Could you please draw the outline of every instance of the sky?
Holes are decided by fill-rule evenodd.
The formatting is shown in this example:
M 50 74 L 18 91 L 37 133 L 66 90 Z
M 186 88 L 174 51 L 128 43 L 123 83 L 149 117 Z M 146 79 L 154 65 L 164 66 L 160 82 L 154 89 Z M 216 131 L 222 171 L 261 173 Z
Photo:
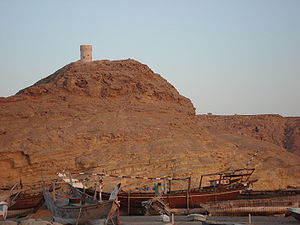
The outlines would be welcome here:
M 78 60 L 80 56 L 79 49 L 80 44 L 93 44 L 93 60 L 107 59 L 114 60 L 131 58 L 148 65 L 151 69 L 166 79 L 183 95 L 191 99 L 198 115 L 209 113 L 222 115 L 245 114 L 279 114 L 285 116 L 300 116 L 300 0 L 150 0 L 114 0 L 108 1 L 94 0 L 53 0 L 49 1 L 31 0 L 24 1 L 14 0 L 0 0 L 0 96 L 5 97 L 13 95 L 20 90 L 51 74 L 68 63 Z

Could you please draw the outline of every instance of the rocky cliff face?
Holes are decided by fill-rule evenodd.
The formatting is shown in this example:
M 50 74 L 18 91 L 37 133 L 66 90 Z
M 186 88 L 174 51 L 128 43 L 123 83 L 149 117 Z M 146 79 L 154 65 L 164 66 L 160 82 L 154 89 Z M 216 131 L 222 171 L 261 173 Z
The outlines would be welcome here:
M 300 117 L 290 117 L 286 118 L 279 115 L 236 115 L 230 116 L 208 115 L 198 115 L 198 121 L 201 126 L 206 128 L 212 132 L 222 133 L 226 133 L 249 136 L 258 140 L 269 142 L 275 144 L 279 146 L 287 149 L 287 151 L 300 155 Z
M 2 185 L 9 185 L 21 179 L 24 183 L 29 182 L 40 181 L 42 174 L 52 173 L 64 170 L 104 172 L 121 175 L 168 176 L 182 177 L 191 175 L 193 179 L 193 185 L 197 185 L 201 174 L 232 168 L 244 167 L 255 152 L 259 149 L 261 153 L 248 165 L 257 169 L 253 177 L 259 178 L 255 188 L 283 188 L 287 185 L 300 185 L 300 157 L 295 156 L 279 146 L 244 136 L 239 136 L 228 134 L 220 134 L 216 135 L 209 133 L 204 126 L 199 126 L 194 107 L 190 100 L 180 95 L 175 88 L 159 75 L 154 73 L 145 65 L 133 60 L 78 62 L 69 64 L 46 78 L 8 98 L 0 98 L 0 179 Z M 123 189 L 144 185 L 147 181 L 140 181 L 130 180 L 122 181 Z
M 300 155 L 300 118 L 298 117 L 289 117 L 287 118 L 286 119 L 286 124 L 285 133 L 284 146 L 287 150 L 294 153 L 298 155 Z

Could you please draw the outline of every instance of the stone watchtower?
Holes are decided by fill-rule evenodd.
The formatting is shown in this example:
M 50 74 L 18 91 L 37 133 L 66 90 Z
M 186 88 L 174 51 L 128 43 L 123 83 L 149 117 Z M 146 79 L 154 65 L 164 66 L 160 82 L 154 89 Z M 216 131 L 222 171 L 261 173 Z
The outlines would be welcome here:
M 91 62 L 92 60 L 92 45 L 80 45 L 81 60 L 79 61 L 86 62 Z

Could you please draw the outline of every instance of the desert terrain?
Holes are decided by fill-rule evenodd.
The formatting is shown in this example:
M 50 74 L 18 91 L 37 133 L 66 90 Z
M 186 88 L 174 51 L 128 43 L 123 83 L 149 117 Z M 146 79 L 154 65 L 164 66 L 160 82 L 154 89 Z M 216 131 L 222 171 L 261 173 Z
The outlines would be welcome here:
M 256 169 L 253 178 L 259 180 L 254 184 L 253 189 L 283 189 L 289 186 L 300 186 L 299 118 L 286 118 L 276 115 L 232 116 L 197 115 L 191 100 L 183 96 L 166 80 L 160 75 L 155 73 L 146 65 L 134 60 L 115 60 L 117 61 L 101 60 L 90 62 L 75 62 L 69 64 L 50 75 L 10 97 L 0 97 L 0 178 L 2 186 L 8 186 L 20 181 L 28 184 L 40 181 L 42 176 L 62 171 L 88 171 L 122 175 L 135 175 L 157 177 L 167 176 L 178 177 L 192 176 L 192 185 L 197 186 L 201 174 L 236 168 L 251 167 Z M 148 181 L 127 180 L 122 183 L 124 190 L 145 185 Z M 186 184 L 177 184 L 179 188 Z

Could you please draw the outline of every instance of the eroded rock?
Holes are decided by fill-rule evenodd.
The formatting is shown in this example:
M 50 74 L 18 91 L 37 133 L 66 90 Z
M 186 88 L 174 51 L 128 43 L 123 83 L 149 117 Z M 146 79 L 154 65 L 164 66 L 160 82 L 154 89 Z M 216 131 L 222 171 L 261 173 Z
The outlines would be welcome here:
M 199 125 L 194 108 L 190 100 L 180 95 L 176 89 L 159 75 L 154 73 L 145 65 L 133 60 L 112 61 L 104 60 L 89 62 L 76 62 L 68 65 L 30 87 L 24 89 L 14 96 L 0 99 L 0 179 L 2 185 L 10 185 L 22 179 L 23 183 L 40 182 L 42 176 L 46 179 L 48 175 L 62 170 L 104 172 L 121 175 L 136 175 L 156 177 L 169 176 L 180 177 L 193 176 L 193 186 L 197 186 L 200 178 L 200 174 L 215 172 L 219 170 L 244 167 L 252 156 L 259 150 L 260 154 L 248 165 L 257 169 L 253 177 L 259 178 L 255 188 L 283 188 L 289 185 L 300 186 L 300 157 L 294 155 L 279 146 L 244 136 L 238 136 L 230 134 L 212 134 L 203 126 Z M 145 180 L 122 180 L 123 189 L 130 189 L 147 184 Z M 174 184 L 174 188 L 186 188 L 186 184 Z M 116 184 L 116 180 L 107 181 L 104 188 L 109 188 L 109 182 Z

